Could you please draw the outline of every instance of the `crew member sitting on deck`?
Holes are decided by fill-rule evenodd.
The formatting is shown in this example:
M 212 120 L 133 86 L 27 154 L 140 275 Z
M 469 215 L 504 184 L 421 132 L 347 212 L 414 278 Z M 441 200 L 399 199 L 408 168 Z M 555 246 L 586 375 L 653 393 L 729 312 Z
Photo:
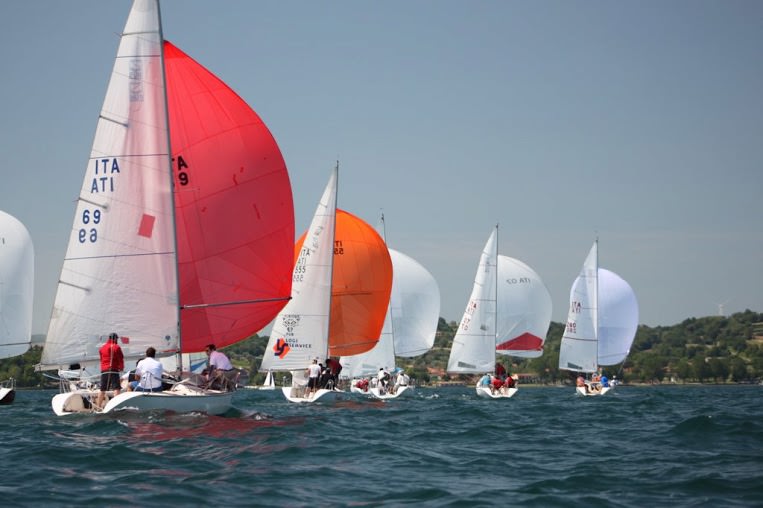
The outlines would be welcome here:
M 206 352 L 209 357 L 208 361 L 207 378 L 211 389 L 224 389 L 228 391 L 234 391 L 236 387 L 232 379 L 235 376 L 236 372 L 229 359 L 224 353 L 217 351 L 215 344 L 208 344 L 206 348 Z
M 156 351 L 153 347 L 149 347 L 146 351 L 146 357 L 136 364 L 135 375 L 139 380 L 138 384 L 133 391 L 146 392 L 159 392 L 163 390 L 162 383 L 163 365 L 155 359 L 155 355 Z
M 493 376 L 491 380 L 491 391 L 493 394 L 500 390 L 503 384 L 503 381 L 499 378 L 495 376 Z

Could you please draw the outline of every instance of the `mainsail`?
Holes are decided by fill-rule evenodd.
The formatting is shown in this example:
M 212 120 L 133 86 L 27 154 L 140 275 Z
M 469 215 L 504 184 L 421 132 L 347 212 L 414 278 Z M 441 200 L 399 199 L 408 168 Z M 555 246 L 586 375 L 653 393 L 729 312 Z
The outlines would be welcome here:
M 157 2 L 143 1 L 135 4 L 125 25 L 88 160 L 54 302 L 40 368 L 44 370 L 76 363 L 97 363 L 99 346 L 111 331 L 130 339 L 122 344 L 126 357 L 142 357 L 149 345 L 155 347 L 160 354 L 179 350 L 178 305 L 173 207 L 169 166 L 170 158 L 162 59 L 162 39 Z
M 495 360 L 497 309 L 497 226 L 491 234 L 483 249 L 475 278 L 471 295 L 453 341 L 447 367 L 447 372 L 460 373 L 481 373 L 494 371 Z
M 328 338 L 331 285 L 334 255 L 333 249 L 336 209 L 338 169 L 334 169 L 325 188 L 306 235 L 307 240 L 295 249 L 296 255 L 292 279 L 292 298 L 276 317 L 260 368 L 264 370 L 282 371 L 287 370 L 305 369 L 312 358 L 325 356 L 328 350 Z

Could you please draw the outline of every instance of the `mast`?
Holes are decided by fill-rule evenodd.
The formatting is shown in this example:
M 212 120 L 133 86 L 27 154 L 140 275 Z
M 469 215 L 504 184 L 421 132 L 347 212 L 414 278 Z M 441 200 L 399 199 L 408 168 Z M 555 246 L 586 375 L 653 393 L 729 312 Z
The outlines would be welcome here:
M 593 321 L 594 327 L 594 331 L 596 342 L 596 355 L 594 359 L 595 367 L 595 373 L 598 373 L 599 367 L 598 359 L 599 349 L 599 283 L 598 270 L 599 266 L 598 245 L 598 234 L 595 239 L 595 244 L 596 248 L 595 257 L 594 284 L 594 317 Z
M 177 299 L 176 310 L 176 330 L 178 337 L 177 367 L 180 373 L 183 371 L 182 353 L 182 334 L 180 316 L 180 291 L 179 270 L 177 256 L 178 251 L 177 226 L 175 203 L 175 188 L 172 161 L 172 153 L 167 89 L 167 80 L 165 64 L 165 58 L 164 43 L 161 14 L 160 5 L 158 0 L 156 0 L 159 36 L 159 47 L 162 79 L 163 101 L 164 114 L 166 129 L 167 163 L 171 204 L 171 222 L 173 234 L 173 250 L 175 277 L 175 283 Z
M 498 234 L 499 223 L 496 223 L 495 230 L 496 228 L 495 255 L 495 265 L 494 269 L 495 273 L 495 277 L 494 314 L 494 327 L 492 348 L 494 363 L 497 363 L 496 350 L 498 331 L 497 327 L 498 323 L 498 239 L 499 241 Z M 495 364 L 494 368 L 495 371 Z
M 392 340 L 393 364 L 396 364 L 395 347 L 395 338 L 393 313 L 391 303 L 392 294 L 391 293 L 388 305 L 388 313 L 390 325 L 390 333 Z M 386 237 L 386 224 L 383 212 L 382 210 L 380 219 L 382 228 L 382 238 L 385 244 L 388 248 Z M 393 293 L 394 291 L 394 270 L 393 272 Z
M 329 357 L 331 348 L 330 345 L 331 311 L 333 288 L 334 255 L 335 250 L 336 226 L 336 212 L 338 197 L 338 182 L 339 160 L 336 161 L 335 172 L 336 176 L 335 181 L 335 192 L 334 207 L 332 217 L 333 222 L 332 227 L 333 234 L 332 243 L 331 264 L 329 280 L 330 286 L 329 294 L 328 317 L 326 321 L 326 328 L 324 336 L 326 337 L 326 352 L 325 350 L 326 361 Z

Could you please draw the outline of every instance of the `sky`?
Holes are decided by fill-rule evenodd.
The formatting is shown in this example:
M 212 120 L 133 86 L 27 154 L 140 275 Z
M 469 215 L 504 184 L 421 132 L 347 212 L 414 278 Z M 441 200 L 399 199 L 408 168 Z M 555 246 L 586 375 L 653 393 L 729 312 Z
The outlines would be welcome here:
M 499 253 L 525 261 L 541 276 L 553 298 L 553 321 L 566 321 L 569 290 L 594 240 L 598 237 L 600 265 L 619 274 L 632 285 L 640 305 L 640 323 L 651 326 L 676 324 L 687 318 L 763 309 L 763 28 L 763 3 L 756 0 L 530 1 L 494 0 L 388 0 L 383 2 L 282 0 L 168 0 L 161 2 L 164 36 L 213 72 L 248 102 L 270 128 L 286 160 L 293 188 L 297 237 L 306 230 L 336 160 L 340 165 L 338 206 L 375 225 L 384 212 L 388 245 L 420 261 L 438 280 L 443 318 L 459 322 L 471 291 L 480 253 L 495 224 L 499 224 Z M 29 230 L 35 246 L 35 295 L 33 333 L 46 333 L 77 197 L 84 176 L 96 124 L 131 1 L 6 0 L 0 3 L 0 112 L 0 209 L 20 219 Z

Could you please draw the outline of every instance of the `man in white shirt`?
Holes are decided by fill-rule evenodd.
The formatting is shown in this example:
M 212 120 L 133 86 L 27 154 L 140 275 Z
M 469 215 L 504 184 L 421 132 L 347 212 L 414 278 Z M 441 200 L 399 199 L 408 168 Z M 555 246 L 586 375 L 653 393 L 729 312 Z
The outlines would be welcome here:
M 321 369 L 317 362 L 317 359 L 313 359 L 312 363 L 308 367 L 308 390 L 311 394 L 317 391 L 319 379 L 321 373 Z
M 228 391 L 233 391 L 237 387 L 234 379 L 236 372 L 228 357 L 224 353 L 217 351 L 215 344 L 209 344 L 206 348 L 206 352 L 209 357 L 208 362 L 208 379 L 212 381 L 210 386 L 215 389 L 222 389 Z
M 210 370 L 218 369 L 219 370 L 228 371 L 234 369 L 228 357 L 223 353 L 216 350 L 216 346 L 213 344 L 209 344 L 206 349 L 206 352 L 209 356 L 209 364 Z
M 403 370 L 400 370 L 397 375 L 393 391 L 395 392 L 396 394 L 400 386 L 407 386 L 409 382 L 409 377 L 405 374 Z
M 162 391 L 162 379 L 163 367 L 161 363 L 155 359 L 155 348 L 149 347 L 146 351 L 146 356 L 143 360 L 139 361 L 136 367 L 135 374 L 139 379 L 138 385 L 136 386 L 135 391 L 150 392 L 155 392 Z

